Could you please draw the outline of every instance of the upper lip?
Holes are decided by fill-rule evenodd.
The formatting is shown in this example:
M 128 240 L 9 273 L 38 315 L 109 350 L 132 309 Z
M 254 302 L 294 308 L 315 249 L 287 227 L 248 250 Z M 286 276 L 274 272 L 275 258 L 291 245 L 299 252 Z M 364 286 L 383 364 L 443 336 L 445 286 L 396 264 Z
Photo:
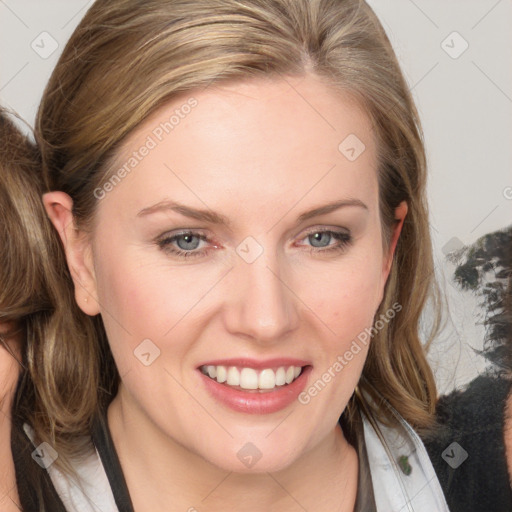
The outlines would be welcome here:
M 221 359 L 209 360 L 199 365 L 199 368 L 203 366 L 224 366 L 228 367 L 232 366 L 237 367 L 244 367 L 263 370 L 262 369 L 293 366 L 302 367 L 310 365 L 311 363 L 305 360 L 298 359 L 294 358 L 282 357 L 280 358 L 275 358 L 263 360 L 259 360 L 250 358 L 239 358 Z

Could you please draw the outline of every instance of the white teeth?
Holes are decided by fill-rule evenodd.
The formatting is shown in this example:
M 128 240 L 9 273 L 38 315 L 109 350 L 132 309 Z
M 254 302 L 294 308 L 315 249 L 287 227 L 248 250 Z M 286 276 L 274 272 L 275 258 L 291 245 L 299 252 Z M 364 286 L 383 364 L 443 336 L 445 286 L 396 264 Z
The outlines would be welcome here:
M 240 373 L 236 367 L 229 367 L 227 374 L 227 384 L 233 386 L 239 386 L 240 384 Z
M 225 366 L 217 366 L 216 368 L 217 374 L 216 378 L 217 382 L 222 383 L 226 382 L 227 378 L 227 371 Z
M 259 376 L 258 385 L 259 389 L 273 389 L 276 385 L 276 375 L 273 370 L 269 369 L 264 369 Z
M 249 368 L 243 368 L 240 374 L 240 387 L 243 389 L 258 389 L 258 375 L 255 369 Z
M 286 372 L 284 368 L 285 367 L 279 367 L 276 373 L 275 382 L 276 385 L 279 386 L 285 385 L 286 381 Z
M 277 386 L 283 386 L 291 383 L 302 373 L 302 367 L 298 366 L 280 367 L 276 369 L 267 368 L 260 371 L 247 367 L 239 368 L 232 366 L 228 367 L 220 365 L 207 365 L 200 368 L 203 373 L 218 382 L 248 390 L 254 390 L 258 389 L 265 390 L 269 390 L 273 389 Z

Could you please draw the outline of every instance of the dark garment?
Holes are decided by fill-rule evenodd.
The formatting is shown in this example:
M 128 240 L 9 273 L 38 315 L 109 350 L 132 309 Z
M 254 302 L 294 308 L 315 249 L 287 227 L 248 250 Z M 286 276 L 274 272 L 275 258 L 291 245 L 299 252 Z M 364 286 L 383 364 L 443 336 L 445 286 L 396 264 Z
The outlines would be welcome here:
M 343 414 L 340 418 L 339 422 L 344 434 L 348 441 L 354 448 L 358 456 L 358 484 L 354 512 L 377 512 L 370 467 L 365 443 L 363 422 L 360 411 L 356 410 L 354 415 L 352 428 L 349 428 L 346 424 Z
M 133 506 L 122 470 L 110 432 L 105 413 L 103 417 L 98 418 L 94 425 L 93 432 L 93 441 L 99 454 L 112 490 L 119 512 L 133 512 Z M 357 498 L 354 512 L 375 512 L 376 508 L 373 491 L 369 466 L 364 440 L 362 421 L 358 413 L 355 420 L 354 431 L 351 439 L 358 454 L 359 462 L 359 472 Z
M 424 442 L 442 487 L 451 512 L 512 512 L 512 494 L 507 466 L 504 442 L 504 411 L 507 397 L 511 388 L 511 381 L 487 376 L 480 376 L 471 382 L 465 391 L 456 391 L 440 398 L 437 407 L 437 415 L 441 428 L 433 438 L 425 438 Z
M 103 465 L 119 512 L 134 512 L 133 506 L 124 476 L 110 432 L 105 414 L 97 419 L 94 424 L 92 438 Z
M 67 512 L 53 485 L 48 472 L 36 463 L 32 457 L 35 448 L 24 430 L 23 423 L 15 420 L 12 431 L 11 444 L 15 467 L 17 484 L 21 502 L 24 512 Z M 108 426 L 106 413 L 94 421 L 92 440 L 101 460 L 107 477 L 119 512 L 134 512 L 133 506 L 122 470 Z M 353 431 L 347 434 L 348 439 L 354 446 L 358 454 L 359 462 L 359 472 L 357 496 L 354 512 L 375 512 L 376 508 L 367 453 L 364 441 L 364 434 L 361 416 L 357 414 L 355 418 Z M 339 421 L 343 429 L 343 420 Z
M 31 455 L 34 451 L 34 447 L 29 439 L 23 430 L 23 424 L 13 419 L 11 434 L 11 450 L 13 455 L 18 493 L 23 512 L 67 512 L 55 489 L 48 473 L 45 469 L 35 462 Z

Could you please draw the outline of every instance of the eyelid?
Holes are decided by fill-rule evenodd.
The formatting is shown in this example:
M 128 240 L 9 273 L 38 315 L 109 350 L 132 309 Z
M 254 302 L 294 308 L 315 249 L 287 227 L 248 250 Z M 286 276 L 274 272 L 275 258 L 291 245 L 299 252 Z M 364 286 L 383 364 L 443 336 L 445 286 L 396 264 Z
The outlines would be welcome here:
M 193 228 L 185 228 L 180 230 L 166 233 L 158 237 L 155 241 L 160 249 L 176 256 L 176 257 L 184 259 L 188 257 L 200 257 L 204 256 L 213 248 L 219 248 L 220 244 L 216 243 L 204 230 Z M 337 250 L 342 251 L 353 242 L 353 238 L 348 228 L 323 226 L 313 226 L 307 229 L 299 240 L 301 241 L 314 234 L 319 233 L 331 233 L 337 242 L 336 244 L 318 248 L 309 245 L 310 252 L 319 254 Z M 173 246 L 172 243 L 181 236 L 186 236 L 186 235 L 198 237 L 202 241 L 207 242 L 210 247 L 204 248 L 199 250 L 195 249 L 188 251 Z
M 209 236 L 204 230 L 193 228 L 182 228 L 180 229 L 166 232 L 162 234 L 155 238 L 155 242 L 162 241 L 172 239 L 176 237 L 188 235 L 198 236 L 199 238 L 211 240 Z
M 296 238 L 300 235 L 300 239 L 302 239 L 313 234 L 318 233 L 329 232 L 341 234 L 346 234 L 347 236 L 351 236 L 351 231 L 347 228 L 339 227 L 341 226 L 316 225 L 301 231 Z M 300 233 L 304 233 L 301 236 Z
M 182 235 L 194 235 L 212 242 L 215 240 L 210 237 L 206 231 L 200 228 L 182 228 L 175 231 L 167 232 L 155 238 L 155 242 L 164 241 Z M 303 238 L 312 234 L 320 232 L 333 232 L 344 233 L 348 235 L 351 235 L 350 229 L 337 226 L 316 225 L 300 232 L 300 233 L 304 232 Z M 217 243 L 214 245 L 221 245 Z
M 305 236 L 319 232 L 326 232 L 324 231 L 332 232 L 330 231 L 335 232 L 350 234 L 350 230 L 347 228 L 342 227 L 338 226 L 320 225 L 316 225 L 305 230 L 306 234 Z
M 200 229 L 191 228 L 178 229 L 180 230 L 165 233 L 157 237 L 154 241 L 158 244 L 161 244 L 172 239 L 173 241 L 177 238 L 188 235 L 197 237 L 213 246 L 217 247 L 221 245 L 217 243 L 217 242 L 204 231 Z

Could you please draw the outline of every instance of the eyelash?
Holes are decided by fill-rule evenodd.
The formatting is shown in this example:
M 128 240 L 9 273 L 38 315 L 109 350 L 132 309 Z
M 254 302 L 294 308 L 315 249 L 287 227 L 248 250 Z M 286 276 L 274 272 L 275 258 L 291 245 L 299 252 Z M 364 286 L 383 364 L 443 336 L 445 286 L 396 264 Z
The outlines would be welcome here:
M 200 251 L 186 251 L 172 247 L 171 244 L 182 237 L 189 236 L 194 236 L 203 241 L 208 241 L 208 237 L 204 233 L 193 231 L 186 231 L 170 236 L 166 236 L 156 241 L 159 248 L 166 252 L 174 255 L 180 258 L 184 258 L 197 257 L 205 255 L 208 249 Z M 326 248 L 317 248 L 313 247 L 309 250 L 310 254 L 327 253 L 340 253 L 346 250 L 353 242 L 352 236 L 348 233 L 343 231 L 325 230 L 314 230 L 306 234 L 304 238 L 317 234 L 321 234 L 326 233 L 331 234 L 333 238 L 339 241 L 338 245 L 330 246 Z

